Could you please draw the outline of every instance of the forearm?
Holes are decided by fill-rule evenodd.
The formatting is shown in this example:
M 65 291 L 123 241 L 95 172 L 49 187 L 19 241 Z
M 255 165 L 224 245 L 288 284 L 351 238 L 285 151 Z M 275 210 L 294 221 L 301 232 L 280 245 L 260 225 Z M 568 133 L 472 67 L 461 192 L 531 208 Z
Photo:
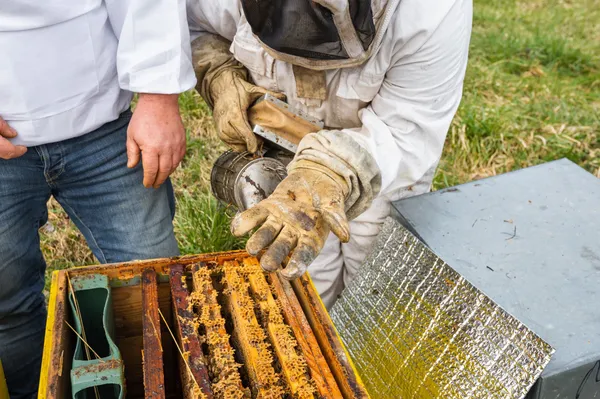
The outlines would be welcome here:
M 366 148 L 361 145 L 345 131 L 325 130 L 304 137 L 300 144 L 293 162 L 289 165 L 288 169 L 292 170 L 305 161 L 309 161 L 325 167 L 332 173 L 343 179 L 346 185 L 344 189 L 345 195 L 345 209 L 348 219 L 352 220 L 366 210 L 370 205 L 373 199 L 379 194 L 381 187 L 381 171 L 372 153 Z
M 381 189 L 379 195 L 392 200 L 398 199 L 402 192 L 417 183 L 433 168 L 437 165 L 441 157 L 446 136 L 449 127 L 460 102 L 462 85 L 454 91 L 451 92 L 441 108 L 433 109 L 428 106 L 419 109 L 415 108 L 410 109 L 409 105 L 405 105 L 403 112 L 407 113 L 406 118 L 402 118 L 400 112 L 395 112 L 397 119 L 393 125 L 384 123 L 381 116 L 384 112 L 375 113 L 373 108 L 369 107 L 361 111 L 360 115 L 363 127 L 355 129 L 344 129 L 344 133 L 353 139 L 369 152 L 376 159 L 381 171 Z
M 151 103 L 159 106 L 159 105 L 171 107 L 177 107 L 178 109 L 178 104 L 179 94 L 167 94 L 145 93 L 139 93 L 138 105 L 140 102 L 147 103 Z

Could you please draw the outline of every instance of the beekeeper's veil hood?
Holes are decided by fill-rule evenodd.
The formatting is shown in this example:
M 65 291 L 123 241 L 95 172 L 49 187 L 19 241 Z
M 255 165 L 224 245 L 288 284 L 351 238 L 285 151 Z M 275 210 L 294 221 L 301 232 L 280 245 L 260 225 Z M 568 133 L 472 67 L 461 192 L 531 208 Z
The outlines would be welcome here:
M 254 34 L 270 54 L 276 58 L 294 64 L 314 69 L 328 69 L 359 65 L 364 62 L 379 43 L 395 9 L 400 0 L 242 0 L 244 14 Z

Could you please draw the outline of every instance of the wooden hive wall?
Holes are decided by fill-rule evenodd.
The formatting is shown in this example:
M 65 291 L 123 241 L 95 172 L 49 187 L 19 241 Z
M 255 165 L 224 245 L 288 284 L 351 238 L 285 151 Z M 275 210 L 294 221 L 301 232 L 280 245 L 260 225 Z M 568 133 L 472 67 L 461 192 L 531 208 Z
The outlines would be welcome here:
M 257 260 L 239 252 L 171 259 L 166 259 L 61 271 L 54 275 L 39 397 L 55 399 L 70 397 L 69 376 L 70 359 L 76 338 L 64 325 L 72 317 L 68 312 L 65 280 L 68 276 L 101 273 L 110 276 L 112 288 L 117 342 L 125 364 L 127 398 L 339 398 L 364 398 L 368 396 L 355 373 L 342 345 L 307 276 L 291 284 L 276 275 L 263 273 Z

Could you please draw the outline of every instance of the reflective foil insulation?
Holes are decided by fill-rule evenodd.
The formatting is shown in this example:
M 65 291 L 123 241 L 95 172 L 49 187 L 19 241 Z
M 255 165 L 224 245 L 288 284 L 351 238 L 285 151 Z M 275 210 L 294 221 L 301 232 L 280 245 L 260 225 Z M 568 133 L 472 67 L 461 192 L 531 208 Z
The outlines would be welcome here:
M 553 349 L 528 328 L 502 309 L 460 275 L 398 223 L 388 219 L 377 243 L 358 276 L 342 294 L 330 313 L 332 319 L 371 398 L 457 398 L 498 398 L 515 399 L 524 397 L 550 361 Z

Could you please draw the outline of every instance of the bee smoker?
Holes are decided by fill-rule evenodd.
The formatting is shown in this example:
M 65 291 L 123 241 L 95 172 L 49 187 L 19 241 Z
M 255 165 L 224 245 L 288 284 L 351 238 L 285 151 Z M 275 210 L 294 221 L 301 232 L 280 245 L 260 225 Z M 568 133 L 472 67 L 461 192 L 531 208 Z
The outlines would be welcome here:
M 269 196 L 287 175 L 286 167 L 293 158 L 297 150 L 298 144 L 304 135 L 323 129 L 324 123 L 299 110 L 293 108 L 283 101 L 267 93 L 257 101 L 249 111 L 248 116 L 254 133 L 263 139 L 263 149 L 257 154 L 252 154 L 248 152 L 238 153 L 230 150 L 224 153 L 216 160 L 211 172 L 211 189 L 214 196 L 225 204 L 232 205 L 242 211 L 250 208 Z

